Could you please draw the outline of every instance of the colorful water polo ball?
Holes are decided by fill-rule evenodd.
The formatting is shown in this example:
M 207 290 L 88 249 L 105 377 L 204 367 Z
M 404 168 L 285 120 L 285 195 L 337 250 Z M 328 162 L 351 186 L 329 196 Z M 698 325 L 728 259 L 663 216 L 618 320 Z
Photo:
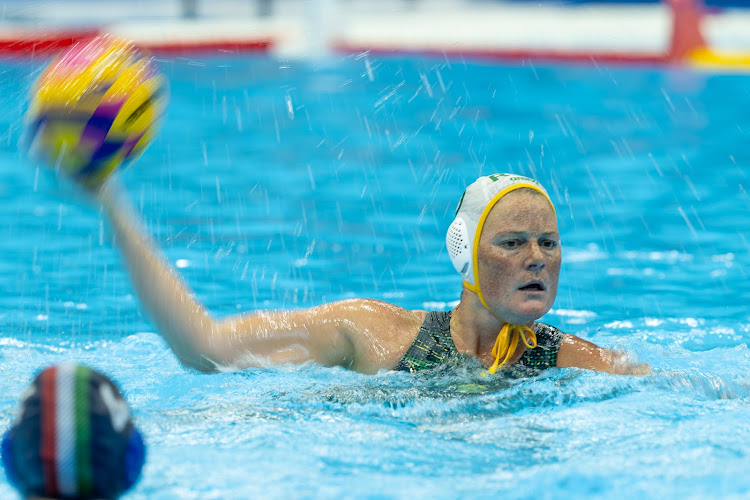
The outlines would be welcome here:
M 120 165 L 139 156 L 157 133 L 165 112 L 168 99 L 168 87 L 166 79 L 159 70 L 152 56 L 129 41 L 111 36 L 99 36 L 89 41 L 76 44 L 57 57 L 42 73 L 32 87 L 26 122 L 32 157 L 87 186 L 95 186 L 101 183 Z

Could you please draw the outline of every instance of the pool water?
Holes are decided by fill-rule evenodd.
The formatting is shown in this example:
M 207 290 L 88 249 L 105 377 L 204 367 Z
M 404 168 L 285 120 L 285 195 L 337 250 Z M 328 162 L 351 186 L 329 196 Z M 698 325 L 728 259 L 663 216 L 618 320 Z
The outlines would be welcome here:
M 181 367 L 142 312 L 102 214 L 77 191 L 30 162 L 23 152 L 22 116 L 29 86 L 44 62 L 1 62 L 0 210 L 0 426 L 9 426 L 22 390 L 43 366 L 73 359 L 110 374 L 121 386 L 149 445 L 148 462 L 131 499 L 355 498 L 458 498 L 500 496 L 507 498 L 669 498 L 744 497 L 750 490 L 750 380 L 749 179 L 750 76 L 715 75 L 679 69 L 504 65 L 462 60 L 381 58 L 360 53 L 327 62 L 281 62 L 263 57 L 161 60 L 173 92 L 167 121 L 158 139 L 121 178 L 146 223 L 201 300 L 218 316 L 259 308 L 301 308 L 350 297 L 372 297 L 416 309 L 448 309 L 456 303 L 462 286 L 445 250 L 444 235 L 465 185 L 481 174 L 507 171 L 534 176 L 547 186 L 557 207 L 564 248 L 559 295 L 545 321 L 603 346 L 626 350 L 655 368 L 654 376 L 614 376 L 572 369 L 555 369 L 533 378 L 484 380 L 469 366 L 415 375 L 387 372 L 371 376 L 309 364 L 204 376 Z M 2 476 L 0 498 L 15 495 Z

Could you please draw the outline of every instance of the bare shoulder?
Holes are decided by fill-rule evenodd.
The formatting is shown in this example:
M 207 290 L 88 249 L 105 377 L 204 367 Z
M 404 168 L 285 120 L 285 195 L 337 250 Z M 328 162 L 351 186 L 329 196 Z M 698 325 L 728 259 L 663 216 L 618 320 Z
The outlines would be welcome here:
M 412 310 L 401 307 L 394 304 L 374 299 L 348 299 L 330 303 L 320 307 L 329 309 L 333 312 L 344 317 L 368 321 L 384 321 L 390 323 L 405 323 L 422 322 L 427 312 L 420 310 Z
M 266 359 L 273 363 L 298 362 L 313 360 L 327 366 L 340 365 L 363 373 L 374 373 L 379 370 L 393 368 L 415 337 L 426 313 L 422 311 L 413 311 L 382 301 L 366 299 L 349 299 L 325 304 L 305 309 L 256 311 L 224 318 L 216 322 L 212 334 L 200 338 L 192 348 L 203 358 L 207 358 L 218 364 L 248 367 L 258 364 L 254 359 Z M 249 359 L 247 353 L 253 354 Z
M 328 308 L 328 314 L 336 317 L 344 323 L 340 325 L 355 350 L 355 361 L 359 366 L 355 367 L 358 371 L 375 372 L 381 369 L 390 369 L 395 366 L 415 339 L 418 331 L 428 311 L 406 309 L 387 302 L 371 299 L 350 299 L 332 303 L 321 307 Z
M 410 324 L 423 321 L 427 311 L 411 310 L 383 301 L 372 299 L 358 299 L 341 300 L 320 305 L 305 309 L 278 311 L 259 311 L 258 314 L 280 314 L 284 316 L 299 316 L 312 323 L 336 323 L 339 328 L 348 328 L 356 331 L 360 325 L 368 325 L 372 324 L 396 326 L 403 324 Z

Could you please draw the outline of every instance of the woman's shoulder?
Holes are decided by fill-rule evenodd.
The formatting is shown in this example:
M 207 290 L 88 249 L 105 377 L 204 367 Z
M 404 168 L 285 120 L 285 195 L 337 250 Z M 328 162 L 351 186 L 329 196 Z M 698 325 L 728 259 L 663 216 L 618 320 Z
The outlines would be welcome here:
M 376 371 L 380 369 L 391 369 L 398 363 L 414 341 L 420 328 L 426 317 L 428 311 L 407 309 L 381 300 L 356 298 L 333 302 L 324 307 L 328 316 L 342 323 L 342 327 L 354 346 L 359 371 Z
M 368 322 L 381 322 L 392 323 L 396 326 L 403 323 L 410 324 L 418 323 L 417 328 L 424 320 L 429 311 L 407 309 L 402 307 L 382 300 L 366 298 L 351 298 L 330 303 L 320 307 L 330 310 L 330 312 L 356 318 Z

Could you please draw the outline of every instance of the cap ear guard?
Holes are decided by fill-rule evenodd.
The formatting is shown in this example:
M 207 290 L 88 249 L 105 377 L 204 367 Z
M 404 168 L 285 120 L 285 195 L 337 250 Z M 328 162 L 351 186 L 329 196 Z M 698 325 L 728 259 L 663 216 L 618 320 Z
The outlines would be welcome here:
M 457 216 L 449 227 L 446 236 L 446 244 L 451 261 L 456 269 L 466 281 L 473 281 L 472 256 L 472 243 L 467 224 L 461 216 Z
M 144 441 L 141 434 L 133 425 L 130 432 L 128 444 L 125 454 L 124 487 L 124 491 L 129 489 L 136 483 L 140 476 L 141 471 L 145 461 L 146 450 Z
M 13 485 L 17 487 L 18 483 L 16 477 L 12 454 L 13 450 L 12 435 L 12 428 L 4 432 L 0 449 L 2 462 L 8 481 Z

